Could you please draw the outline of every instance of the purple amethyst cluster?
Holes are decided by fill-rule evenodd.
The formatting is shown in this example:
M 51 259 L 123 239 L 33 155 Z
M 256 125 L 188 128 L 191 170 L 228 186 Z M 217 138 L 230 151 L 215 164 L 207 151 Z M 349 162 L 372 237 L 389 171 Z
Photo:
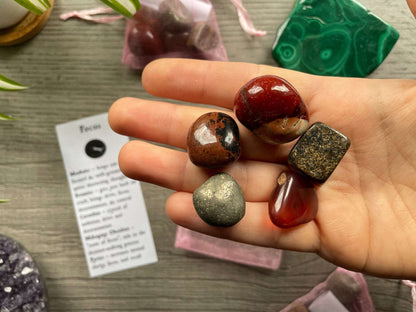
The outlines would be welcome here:
M 46 303 L 47 303 L 45 287 L 37 266 L 32 258 L 29 254 L 20 244 L 8 237 L 0 235 L 0 312 L 43 312 L 47 311 Z

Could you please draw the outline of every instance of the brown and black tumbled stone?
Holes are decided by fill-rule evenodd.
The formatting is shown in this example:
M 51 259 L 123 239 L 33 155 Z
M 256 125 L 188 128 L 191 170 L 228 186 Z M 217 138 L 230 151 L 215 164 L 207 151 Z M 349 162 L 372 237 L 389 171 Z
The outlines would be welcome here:
M 350 146 L 350 141 L 346 136 L 321 122 L 316 122 L 301 136 L 290 152 L 288 161 L 290 166 L 297 171 L 313 180 L 314 182 L 321 183 L 325 182 L 335 169 L 347 151 Z
M 191 126 L 188 133 L 187 142 L 187 147 L 189 158 L 195 165 L 206 168 L 219 168 L 237 160 L 240 156 L 240 144 L 238 127 L 234 119 L 225 113 L 217 112 L 210 112 L 199 117 Z

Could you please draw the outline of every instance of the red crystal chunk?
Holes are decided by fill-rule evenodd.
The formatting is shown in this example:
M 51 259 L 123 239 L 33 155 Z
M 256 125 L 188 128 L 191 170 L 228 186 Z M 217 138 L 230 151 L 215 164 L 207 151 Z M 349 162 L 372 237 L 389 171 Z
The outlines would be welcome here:
M 313 183 L 291 171 L 283 171 L 277 179 L 277 185 L 269 201 L 269 213 L 271 221 L 277 226 L 283 228 L 293 227 L 313 220 L 317 214 L 318 206 L 318 200 Z
M 244 85 L 236 95 L 234 102 L 234 110 L 238 119 L 242 124 L 267 143 L 275 144 L 288 142 L 303 134 L 307 129 L 309 118 L 307 108 L 297 91 L 285 80 L 279 77 L 271 75 L 265 75 L 253 79 Z

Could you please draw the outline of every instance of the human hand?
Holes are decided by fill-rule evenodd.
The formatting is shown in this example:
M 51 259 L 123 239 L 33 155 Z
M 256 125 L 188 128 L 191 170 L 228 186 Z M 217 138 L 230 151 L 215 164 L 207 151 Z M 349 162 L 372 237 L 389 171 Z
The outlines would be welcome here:
M 349 269 L 379 276 L 412 279 L 416 278 L 416 170 L 416 81 L 320 77 L 279 68 L 244 63 L 218 62 L 176 59 L 162 59 L 147 65 L 142 76 L 143 87 L 152 95 L 189 102 L 209 104 L 218 107 L 190 106 L 131 98 L 123 98 L 114 103 L 109 112 L 109 121 L 114 131 L 143 140 L 134 140 L 125 145 L 119 155 L 120 168 L 128 177 L 156 184 L 176 191 L 169 198 L 166 204 L 167 215 L 177 224 L 210 235 L 262 246 L 316 253 L 330 262 Z M 186 139 L 189 126 L 203 113 L 222 110 L 234 117 L 232 112 L 234 96 L 242 85 L 253 78 L 265 74 L 281 76 L 296 88 L 309 108 L 310 122 L 322 121 L 349 137 L 352 143 L 349 150 L 328 180 L 317 189 L 319 204 L 317 216 L 312 222 L 288 229 L 280 229 L 272 224 L 268 215 L 268 201 L 280 172 L 286 168 L 287 157 L 293 143 L 275 146 L 263 143 L 239 123 L 242 150 L 240 160 L 224 169 L 239 182 L 247 201 L 245 217 L 232 228 L 211 227 L 199 218 L 192 204 L 192 192 L 210 176 L 210 172 L 191 164 L 186 152 Z M 150 142 L 160 143 L 176 148 L 170 149 Z

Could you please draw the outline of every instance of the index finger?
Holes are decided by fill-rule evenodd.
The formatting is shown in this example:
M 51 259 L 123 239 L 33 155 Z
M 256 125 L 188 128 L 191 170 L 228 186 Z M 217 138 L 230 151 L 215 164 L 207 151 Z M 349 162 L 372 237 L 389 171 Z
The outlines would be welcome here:
M 283 77 L 287 80 L 295 87 L 302 97 L 304 101 L 308 102 L 313 93 L 314 88 L 318 85 L 319 78 L 316 76 L 271 66 L 260 65 L 249 63 L 239 63 L 206 61 L 187 59 L 160 59 L 149 64 L 143 71 L 142 80 L 143 85 L 147 92 L 156 96 L 196 103 L 212 105 L 232 109 L 235 95 L 244 84 L 254 78 L 262 75 L 269 74 Z M 313 77 L 316 79 L 309 79 Z

